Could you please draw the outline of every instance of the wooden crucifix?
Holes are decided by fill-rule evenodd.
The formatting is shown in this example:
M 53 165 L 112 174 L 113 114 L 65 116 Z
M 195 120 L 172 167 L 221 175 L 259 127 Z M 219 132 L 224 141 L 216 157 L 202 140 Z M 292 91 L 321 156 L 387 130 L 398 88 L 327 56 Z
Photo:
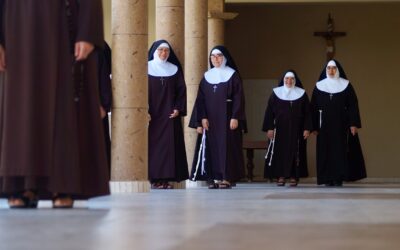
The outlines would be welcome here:
M 334 29 L 334 21 L 330 13 L 329 13 L 327 25 L 328 25 L 327 32 L 314 32 L 314 36 L 320 36 L 326 39 L 327 46 L 326 51 L 327 55 L 327 59 L 328 61 L 334 58 L 335 54 L 335 38 L 337 37 L 346 36 L 346 32 L 335 32 Z

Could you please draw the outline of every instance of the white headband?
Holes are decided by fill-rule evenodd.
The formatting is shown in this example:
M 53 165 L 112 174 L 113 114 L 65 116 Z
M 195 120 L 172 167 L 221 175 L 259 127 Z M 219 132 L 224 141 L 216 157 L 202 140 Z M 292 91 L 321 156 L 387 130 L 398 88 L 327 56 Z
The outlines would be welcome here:
M 295 78 L 295 76 L 293 72 L 287 72 L 284 77 L 284 78 L 289 77 Z
M 160 48 L 168 48 L 169 49 L 170 48 L 168 44 L 166 43 L 161 43 L 157 48 L 157 49 Z
M 214 55 L 219 54 L 223 54 L 220 50 L 216 49 L 212 50 L 211 54 Z
M 336 62 L 332 60 L 328 62 L 327 67 L 330 66 L 332 66 L 337 67 L 336 63 L 334 63 Z

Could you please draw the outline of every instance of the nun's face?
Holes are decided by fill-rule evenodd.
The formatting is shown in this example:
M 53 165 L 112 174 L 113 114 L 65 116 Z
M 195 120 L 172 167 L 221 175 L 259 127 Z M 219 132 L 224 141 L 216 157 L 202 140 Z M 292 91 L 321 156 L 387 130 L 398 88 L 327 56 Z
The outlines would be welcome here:
M 224 56 L 223 55 L 222 53 L 217 53 L 219 54 L 213 54 L 210 56 L 212 65 L 217 68 L 218 68 L 222 65 Z
M 161 47 L 157 49 L 157 52 L 160 59 L 164 61 L 168 59 L 170 52 L 169 48 L 163 47 Z
M 295 78 L 290 76 L 288 76 L 284 78 L 284 82 L 286 87 L 290 88 L 294 87 L 295 82 Z
M 337 71 L 337 67 L 335 66 L 327 66 L 327 75 L 331 78 L 335 77 Z

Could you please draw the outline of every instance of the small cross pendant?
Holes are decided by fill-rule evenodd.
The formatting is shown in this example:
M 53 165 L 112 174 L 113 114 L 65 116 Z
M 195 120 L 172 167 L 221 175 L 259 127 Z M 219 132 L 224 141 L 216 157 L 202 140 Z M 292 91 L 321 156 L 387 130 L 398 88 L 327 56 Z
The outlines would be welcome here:
M 164 85 L 164 78 L 162 76 L 160 79 L 162 85 Z
M 330 96 L 330 100 L 332 100 L 333 94 L 331 92 Z
M 213 91 L 215 94 L 217 87 L 215 84 L 213 87 Z

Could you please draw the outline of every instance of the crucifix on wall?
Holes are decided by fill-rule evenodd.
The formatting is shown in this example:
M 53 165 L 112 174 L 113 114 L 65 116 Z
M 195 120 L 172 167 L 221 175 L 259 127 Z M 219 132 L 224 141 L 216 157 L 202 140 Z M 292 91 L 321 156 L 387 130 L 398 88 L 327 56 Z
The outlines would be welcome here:
M 329 13 L 327 25 L 328 25 L 327 31 L 325 32 L 314 32 L 314 36 L 319 36 L 325 38 L 326 40 L 327 48 L 326 46 L 327 59 L 328 61 L 334 58 L 335 54 L 335 38 L 337 37 L 346 36 L 346 32 L 335 32 L 334 29 L 334 21 L 330 13 Z

